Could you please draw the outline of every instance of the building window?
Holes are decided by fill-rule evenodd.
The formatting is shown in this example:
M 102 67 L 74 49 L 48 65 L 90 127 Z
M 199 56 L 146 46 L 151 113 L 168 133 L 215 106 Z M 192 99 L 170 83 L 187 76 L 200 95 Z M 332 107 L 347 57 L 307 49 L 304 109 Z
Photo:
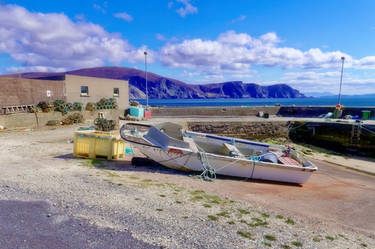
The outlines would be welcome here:
M 81 96 L 88 96 L 88 86 L 81 86 Z
M 114 88 L 114 92 L 113 95 L 114 97 L 118 97 L 119 95 L 119 88 Z

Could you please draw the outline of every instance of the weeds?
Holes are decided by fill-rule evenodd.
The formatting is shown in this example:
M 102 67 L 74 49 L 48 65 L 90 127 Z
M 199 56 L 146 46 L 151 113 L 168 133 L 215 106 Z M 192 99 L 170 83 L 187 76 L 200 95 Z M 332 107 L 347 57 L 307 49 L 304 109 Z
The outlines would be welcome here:
M 250 214 L 250 212 L 246 210 L 242 209 L 238 209 L 238 211 L 242 214 Z
M 229 212 L 227 211 L 223 211 L 219 213 L 217 213 L 217 216 L 220 216 L 229 218 L 230 216 L 229 217 Z
M 291 244 L 297 247 L 301 247 L 304 245 L 302 243 L 297 241 L 290 242 L 293 243 Z
M 330 236 L 325 236 L 326 239 L 332 241 L 334 240 L 334 238 Z
M 194 190 L 196 191 L 191 191 L 190 194 L 193 195 L 198 195 L 203 194 L 206 192 L 202 190 Z
M 290 218 L 287 218 L 287 220 L 285 222 L 288 224 L 294 225 L 295 223 L 295 221 Z
M 267 235 L 269 234 L 265 235 L 264 234 L 264 238 L 271 241 L 275 241 L 276 239 L 277 238 L 272 235 Z
M 237 234 L 245 238 L 252 239 L 251 233 L 249 232 L 244 232 L 239 230 L 238 232 L 237 230 Z
M 262 217 L 267 218 L 269 218 L 271 216 L 267 213 L 262 213 Z
M 145 179 L 140 182 L 148 183 L 153 181 L 150 179 Z
M 208 204 L 203 204 L 203 206 L 207 208 L 211 208 L 212 206 Z
M 218 217 L 212 215 L 208 215 L 208 218 L 212 220 L 213 221 L 217 221 L 218 219 Z
M 273 245 L 271 243 L 267 242 L 263 242 L 263 246 L 264 245 L 268 247 L 271 247 Z
M 275 217 L 278 219 L 283 219 L 285 218 L 281 215 L 276 215 Z
M 320 242 L 321 240 L 322 239 L 318 236 L 314 236 L 316 237 L 313 237 L 313 241 L 316 242 Z

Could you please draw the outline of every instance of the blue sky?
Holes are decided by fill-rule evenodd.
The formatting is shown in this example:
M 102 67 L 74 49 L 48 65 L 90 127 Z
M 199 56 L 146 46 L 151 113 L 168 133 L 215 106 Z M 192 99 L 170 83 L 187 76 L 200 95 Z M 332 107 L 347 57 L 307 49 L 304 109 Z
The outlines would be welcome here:
M 172 77 L 192 84 L 220 82 L 235 80 L 262 84 L 287 83 L 304 92 L 337 92 L 339 79 L 340 57 L 346 56 L 343 93 L 349 94 L 375 93 L 375 2 L 371 0 L 347 1 L 343 0 L 318 1 L 282 1 L 248 0 L 222 1 L 205 0 L 91 1 L 22 1 L 0 0 L 0 74 L 33 71 L 59 71 L 107 65 L 118 65 L 143 69 L 143 50 L 149 51 L 149 70 L 167 77 Z

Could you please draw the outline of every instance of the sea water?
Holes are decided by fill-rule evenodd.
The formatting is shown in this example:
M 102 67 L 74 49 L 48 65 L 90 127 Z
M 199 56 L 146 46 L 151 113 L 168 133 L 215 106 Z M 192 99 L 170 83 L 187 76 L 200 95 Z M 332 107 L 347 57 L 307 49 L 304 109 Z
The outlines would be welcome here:
M 322 106 L 333 106 L 337 104 L 338 100 L 337 96 L 331 96 L 327 97 L 305 98 L 254 98 L 232 99 L 163 99 L 149 99 L 149 106 L 168 106 L 173 107 L 216 106 L 260 106 L 269 105 L 267 106 L 276 105 L 294 105 L 301 106 L 299 105 Z M 343 96 L 341 100 L 341 104 L 347 107 L 364 106 L 375 106 L 375 97 L 353 96 Z M 147 104 L 145 99 L 134 99 L 143 105 Z

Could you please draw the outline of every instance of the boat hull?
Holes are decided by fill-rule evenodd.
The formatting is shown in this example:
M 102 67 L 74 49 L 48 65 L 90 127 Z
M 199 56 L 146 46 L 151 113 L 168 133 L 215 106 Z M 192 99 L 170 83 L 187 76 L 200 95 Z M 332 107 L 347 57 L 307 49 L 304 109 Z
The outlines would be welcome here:
M 215 170 L 216 174 L 253 179 L 265 180 L 301 184 L 305 183 L 316 169 L 312 168 L 299 167 L 262 162 L 245 159 L 232 158 L 227 156 L 222 156 L 214 154 L 206 153 L 206 155 L 209 166 Z M 140 151 L 149 158 L 167 167 L 184 171 L 203 171 L 203 168 L 199 153 L 195 153 L 187 151 L 168 151 L 157 147 L 139 144 L 134 144 Z

